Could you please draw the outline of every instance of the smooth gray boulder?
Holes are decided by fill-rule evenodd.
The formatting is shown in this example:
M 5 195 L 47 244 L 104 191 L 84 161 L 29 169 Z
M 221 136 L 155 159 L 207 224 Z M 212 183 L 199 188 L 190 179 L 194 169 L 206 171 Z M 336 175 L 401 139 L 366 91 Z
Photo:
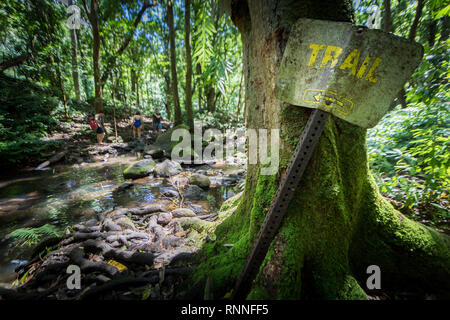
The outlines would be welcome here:
M 195 185 L 187 185 L 184 187 L 184 191 L 183 195 L 186 199 L 191 200 L 199 200 L 203 199 L 206 195 L 206 194 L 203 189 Z
M 190 176 L 189 180 L 191 185 L 196 185 L 204 189 L 210 188 L 209 187 L 211 183 L 210 179 L 205 175 L 196 173 Z
M 124 178 L 129 179 L 134 179 L 141 178 L 147 176 L 154 170 L 155 166 L 155 162 L 150 159 L 145 160 L 139 161 L 126 168 L 123 172 L 123 174 Z
M 169 160 L 165 160 L 164 162 L 156 164 L 154 171 L 155 174 L 161 177 L 171 177 L 171 176 L 179 174 L 182 170 L 182 169 L 181 165 L 177 162 Z

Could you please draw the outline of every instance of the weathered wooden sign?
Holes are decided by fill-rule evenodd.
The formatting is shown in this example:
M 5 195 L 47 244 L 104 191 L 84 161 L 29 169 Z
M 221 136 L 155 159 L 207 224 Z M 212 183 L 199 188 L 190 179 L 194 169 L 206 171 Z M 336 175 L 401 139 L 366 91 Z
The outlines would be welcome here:
M 423 54 L 423 49 L 420 44 L 382 31 L 355 26 L 350 23 L 307 19 L 299 19 L 293 27 L 282 60 L 277 81 L 276 94 L 279 99 L 294 105 L 320 109 L 359 126 L 368 128 L 374 126 L 388 110 L 390 105 L 414 70 L 419 64 Z
M 390 104 L 418 64 L 423 54 L 423 48 L 418 44 L 381 31 L 357 27 L 347 23 L 306 19 L 300 19 L 292 28 L 279 72 L 276 91 L 279 99 L 291 104 L 315 108 L 308 120 L 286 172 L 260 230 L 256 240 L 236 284 L 232 295 L 232 299 L 245 299 L 264 259 L 271 242 L 276 234 L 288 207 L 326 123 L 330 113 L 351 123 L 364 127 L 373 127 L 388 110 Z

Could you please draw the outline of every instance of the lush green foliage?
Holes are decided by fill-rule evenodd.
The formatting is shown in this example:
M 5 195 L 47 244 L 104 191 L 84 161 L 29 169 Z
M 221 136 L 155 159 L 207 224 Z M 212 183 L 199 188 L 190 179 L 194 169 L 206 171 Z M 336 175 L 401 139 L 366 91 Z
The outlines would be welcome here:
M 450 60 L 448 54 L 448 21 L 448 5 L 440 1 L 431 0 L 425 1 L 414 37 L 425 49 L 424 59 L 405 87 L 406 97 L 406 106 L 398 106 L 392 111 L 374 128 L 368 131 L 368 142 L 370 163 L 381 191 L 407 212 L 412 213 L 421 211 L 435 220 L 444 221 L 449 218 L 448 201 L 450 143 L 449 139 L 450 117 L 448 106 L 449 95 L 448 68 Z M 418 1 L 399 0 L 390 2 L 392 29 L 393 33 L 406 38 L 410 37 L 413 30 L 412 24 L 417 14 Z M 386 2 L 370 0 L 360 2 L 356 15 L 358 24 L 367 24 L 377 5 L 381 9 L 376 27 L 384 29 L 386 21 Z
M 53 95 L 52 91 L 42 86 L 30 83 L 29 81 L 9 78 L 5 76 L 0 76 L 0 136 L 2 137 L 0 141 L 0 162 L 3 164 L 9 164 L 23 161 L 30 157 L 35 157 L 39 158 L 39 154 L 50 147 L 48 143 L 44 143 L 41 139 L 47 136 L 57 121 L 54 116 L 54 113 L 57 108 L 59 103 L 58 99 Z
M 431 202 L 440 207 L 438 200 L 447 196 L 450 170 L 450 156 L 449 152 L 450 144 L 449 134 L 450 122 L 447 107 L 441 104 L 434 104 L 427 107 L 420 104 L 403 109 L 398 107 L 382 120 L 378 126 L 370 130 L 368 134 L 368 144 L 371 167 L 376 174 L 380 189 L 394 199 L 404 201 L 404 206 L 411 208 L 423 202 Z
M 58 237 L 61 235 L 57 228 L 57 227 L 49 224 L 45 224 L 41 226 L 34 228 L 23 228 L 17 229 L 11 232 L 8 236 L 14 239 L 18 244 L 27 246 L 31 246 L 36 244 L 45 237 L 53 236 Z

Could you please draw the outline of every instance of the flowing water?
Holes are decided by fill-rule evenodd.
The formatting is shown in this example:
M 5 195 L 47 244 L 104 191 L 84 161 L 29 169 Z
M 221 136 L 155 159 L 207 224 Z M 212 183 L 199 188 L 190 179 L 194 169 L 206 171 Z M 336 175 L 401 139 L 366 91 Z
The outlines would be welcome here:
M 124 190 L 118 191 L 117 187 L 125 182 L 122 172 L 136 157 L 121 156 L 104 163 L 100 162 L 71 166 L 59 166 L 49 170 L 25 172 L 4 181 L 0 181 L 0 284 L 7 284 L 14 280 L 16 275 L 14 271 L 18 265 L 26 262 L 29 258 L 34 247 L 45 235 L 37 239 L 30 239 L 28 245 L 23 245 L 23 241 L 16 237 L 11 236 L 11 232 L 18 229 L 25 230 L 35 233 L 38 228 L 48 224 L 52 230 L 62 233 L 66 227 L 89 219 L 101 212 L 107 211 L 119 206 L 126 207 L 135 207 L 143 203 L 152 203 L 158 200 L 164 190 L 172 187 L 165 179 L 149 177 L 133 181 L 134 185 Z M 217 210 L 225 200 L 233 195 L 236 188 L 220 186 L 208 190 L 203 201 L 191 201 L 201 208 L 203 215 Z

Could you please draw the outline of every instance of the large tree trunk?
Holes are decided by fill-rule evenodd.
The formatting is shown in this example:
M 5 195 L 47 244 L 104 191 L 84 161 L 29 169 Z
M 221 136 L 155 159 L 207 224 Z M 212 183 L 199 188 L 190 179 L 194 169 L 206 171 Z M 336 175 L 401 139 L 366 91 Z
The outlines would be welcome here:
M 408 281 L 430 288 L 447 290 L 450 286 L 450 237 L 408 219 L 398 212 L 380 195 L 368 169 L 366 142 L 366 130 L 336 118 L 330 117 L 284 219 L 249 294 L 248 299 L 297 299 L 301 298 L 344 299 L 366 299 L 366 267 L 377 264 L 382 270 L 382 290 L 397 286 L 399 282 Z M 324 1 L 306 0 L 297 2 L 277 0 L 265 1 L 231 1 L 231 15 L 242 36 L 244 55 L 250 57 L 245 71 L 245 85 L 248 95 L 248 128 L 280 129 L 280 167 L 277 175 L 259 175 L 260 165 L 248 165 L 245 189 L 237 210 L 216 229 L 216 242 L 205 244 L 200 254 L 202 263 L 196 270 L 194 277 L 200 283 L 209 276 L 214 298 L 221 298 L 232 289 L 248 255 L 310 114 L 310 109 L 283 103 L 276 98 L 274 91 L 277 74 L 291 26 L 300 17 L 338 21 L 352 21 L 353 13 L 351 1 L 332 0 Z M 223 246 L 232 243 L 233 248 Z
M 174 121 L 174 125 L 178 125 L 182 123 L 181 110 L 179 99 L 178 88 L 178 83 L 176 65 L 175 39 L 174 21 L 173 12 L 173 0 L 168 0 L 168 23 L 169 27 L 170 49 L 171 75 L 172 75 L 171 81 L 172 87 L 172 94 L 174 109 L 174 115 L 175 113 Z
M 192 74 L 193 76 L 192 65 L 190 31 L 190 13 L 191 9 L 190 4 L 190 0 L 185 0 L 185 38 L 186 60 L 186 84 L 185 96 L 186 101 L 185 104 L 187 119 L 187 123 L 192 130 L 194 127 L 193 113 L 192 106 Z

